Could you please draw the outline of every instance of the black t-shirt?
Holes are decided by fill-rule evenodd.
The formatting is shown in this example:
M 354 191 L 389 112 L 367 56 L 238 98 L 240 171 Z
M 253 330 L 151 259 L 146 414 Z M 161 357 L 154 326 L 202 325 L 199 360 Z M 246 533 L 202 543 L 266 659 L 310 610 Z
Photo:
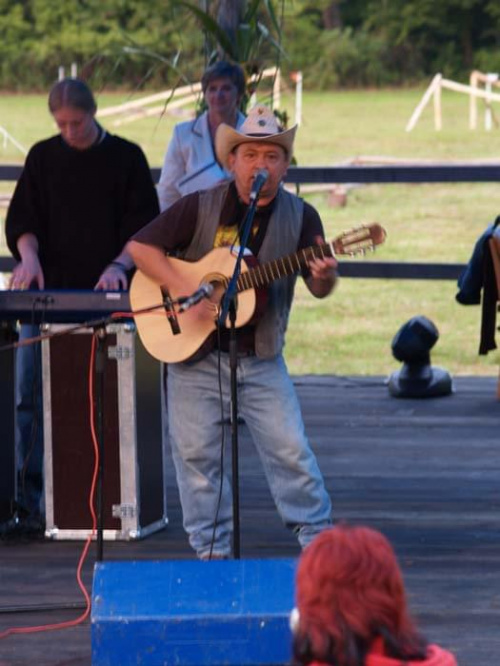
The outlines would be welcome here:
M 186 249 L 192 240 L 196 227 L 198 217 L 199 193 L 195 192 L 180 199 L 151 222 L 134 235 L 133 240 L 162 248 L 167 254 Z M 239 199 L 234 183 L 230 183 L 222 209 L 219 222 L 220 227 L 240 227 L 247 210 L 247 205 Z M 323 227 L 318 212 L 309 204 L 304 201 L 303 223 L 297 251 L 316 244 L 316 236 L 323 236 Z M 274 200 L 266 206 L 257 208 L 254 218 L 252 232 L 247 247 L 253 254 L 257 255 L 263 240 L 274 205 Z M 227 233 L 226 238 L 236 240 L 236 228 L 234 233 Z
M 154 220 L 134 235 L 132 240 L 162 248 L 166 253 L 170 254 L 187 249 L 193 237 L 198 219 L 199 193 L 197 192 L 183 197 L 162 213 Z M 241 245 L 239 235 L 248 207 L 239 197 L 234 183 L 230 183 L 222 209 L 215 241 L 215 245 Z M 317 244 L 316 237 L 323 236 L 323 227 L 318 213 L 310 204 L 304 202 L 302 229 L 296 251 Z M 275 203 L 275 199 L 267 205 L 256 209 L 247 247 L 255 257 L 260 250 Z M 238 329 L 238 351 L 253 352 L 255 327 L 251 324 Z M 226 352 L 229 347 L 229 330 L 222 328 L 220 332 L 220 348 Z M 214 344 L 218 344 L 214 333 Z M 308 273 L 304 271 L 302 276 L 306 277 Z

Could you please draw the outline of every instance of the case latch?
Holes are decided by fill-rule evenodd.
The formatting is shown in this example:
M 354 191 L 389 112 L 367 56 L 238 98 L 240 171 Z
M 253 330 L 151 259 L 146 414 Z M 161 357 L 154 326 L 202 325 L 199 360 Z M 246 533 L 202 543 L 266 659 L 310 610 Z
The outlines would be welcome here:
M 123 360 L 127 360 L 131 358 L 132 353 L 131 347 L 121 346 L 118 345 L 114 346 L 108 346 L 108 358 L 118 361 Z
M 119 504 L 115 505 L 112 505 L 112 517 L 121 519 L 128 518 L 135 519 L 137 514 L 137 506 L 134 504 Z

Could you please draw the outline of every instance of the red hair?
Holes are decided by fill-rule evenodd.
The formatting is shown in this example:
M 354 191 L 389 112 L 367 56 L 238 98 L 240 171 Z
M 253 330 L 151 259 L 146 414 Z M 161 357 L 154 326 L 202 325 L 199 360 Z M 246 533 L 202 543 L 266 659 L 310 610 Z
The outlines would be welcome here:
M 296 601 L 300 617 L 295 640 L 295 656 L 303 665 L 315 660 L 346 666 L 361 666 L 374 640 L 382 637 L 387 654 L 399 658 L 425 658 L 426 644 L 417 632 L 408 612 L 403 578 L 394 552 L 388 540 L 379 531 L 361 526 L 340 525 L 323 532 L 304 550 L 299 561 L 296 579 Z

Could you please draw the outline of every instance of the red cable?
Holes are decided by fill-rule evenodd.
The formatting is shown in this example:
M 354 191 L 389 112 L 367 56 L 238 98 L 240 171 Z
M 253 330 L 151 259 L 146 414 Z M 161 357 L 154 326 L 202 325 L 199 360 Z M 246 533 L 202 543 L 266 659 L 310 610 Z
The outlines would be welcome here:
M 113 319 L 129 318 L 133 317 L 134 319 L 143 315 L 150 314 L 156 314 L 162 317 L 176 315 L 174 316 L 178 316 L 178 312 L 174 310 L 168 310 L 162 306 L 152 306 L 151 308 L 145 309 L 138 311 L 133 311 L 125 312 L 115 311 L 109 316 Z
M 17 634 L 26 634 L 70 628 L 78 625 L 84 622 L 90 614 L 91 606 L 91 599 L 83 583 L 81 576 L 81 572 L 97 527 L 97 520 L 94 505 L 94 497 L 98 474 L 99 458 L 99 451 L 97 437 L 95 432 L 94 413 L 94 374 L 93 374 L 97 334 L 93 334 L 88 378 L 89 392 L 90 422 L 91 433 L 94 451 L 95 462 L 89 498 L 89 508 L 92 519 L 92 531 L 87 539 L 81 554 L 77 567 L 76 578 L 86 602 L 86 608 L 82 614 L 73 620 L 51 624 L 26 627 L 18 627 L 10 628 L 0 633 L 0 639 L 6 638 L 7 636 Z

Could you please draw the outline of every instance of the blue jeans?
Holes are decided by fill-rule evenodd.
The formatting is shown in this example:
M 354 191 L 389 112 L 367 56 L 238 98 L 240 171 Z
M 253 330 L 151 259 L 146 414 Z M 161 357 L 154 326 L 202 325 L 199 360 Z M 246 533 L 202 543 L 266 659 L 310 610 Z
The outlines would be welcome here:
M 251 356 L 238 358 L 238 412 L 245 420 L 261 460 L 272 495 L 283 522 L 297 535 L 300 544 L 303 548 L 321 531 L 331 524 L 331 504 L 315 457 L 308 442 L 296 393 L 282 356 L 267 361 Z M 213 352 L 196 364 L 171 364 L 168 371 L 168 403 L 170 440 L 183 512 L 184 525 L 191 545 L 199 557 L 207 556 L 210 550 L 220 489 L 221 425 L 217 352 Z M 228 556 L 231 552 L 232 530 L 232 494 L 230 480 L 224 472 L 220 510 L 216 524 L 213 554 Z M 230 374 L 228 353 L 221 353 L 221 375 L 225 416 L 230 413 Z
M 43 482 L 43 415 L 42 392 L 41 343 L 36 344 L 18 348 L 16 352 L 16 458 L 17 480 L 17 500 L 19 504 L 33 515 L 43 514 L 42 500 Z M 39 335 L 39 326 L 21 325 L 19 340 Z

